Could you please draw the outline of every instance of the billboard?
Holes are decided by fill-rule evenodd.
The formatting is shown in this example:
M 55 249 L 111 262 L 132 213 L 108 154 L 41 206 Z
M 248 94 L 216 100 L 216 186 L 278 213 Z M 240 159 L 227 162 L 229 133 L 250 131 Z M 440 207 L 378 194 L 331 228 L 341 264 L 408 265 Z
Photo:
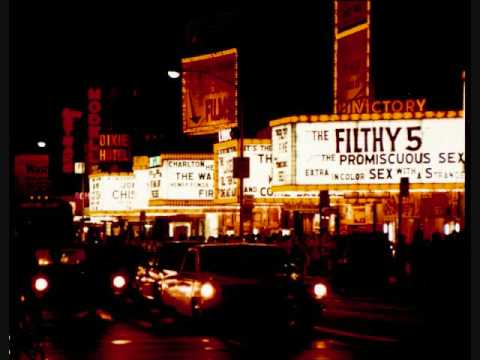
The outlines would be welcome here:
M 188 58 L 182 59 L 182 101 L 183 133 L 197 135 L 217 133 L 219 129 L 235 127 L 237 123 L 237 49 L 230 49 L 224 51 Z
M 355 99 L 362 99 L 370 97 L 370 0 L 362 1 L 335 1 L 334 61 L 334 113 L 341 113 L 345 103 L 347 103 Z
M 284 153 L 287 163 L 280 167 L 278 161 L 274 161 L 274 186 L 280 186 L 289 184 L 300 185 L 327 185 L 331 189 L 346 187 L 342 185 L 381 184 L 399 184 L 401 177 L 408 177 L 411 184 L 464 184 L 465 174 L 465 139 L 463 118 L 431 118 L 419 119 L 352 121 L 333 121 L 305 122 L 293 124 L 290 137 L 294 151 Z M 277 131 L 284 129 L 285 125 L 273 127 L 272 139 L 274 151 L 278 150 L 284 141 Z M 293 174 L 289 180 L 281 175 L 282 171 Z M 274 158 L 279 156 L 274 152 Z
M 369 0 L 355 0 L 343 1 L 335 0 L 336 12 L 336 25 L 339 33 L 353 27 L 361 24 L 366 23 L 369 15 L 369 9 L 368 4 Z
M 150 189 L 150 200 L 170 201 L 181 200 L 190 200 L 194 201 L 203 200 L 213 200 L 213 156 L 208 154 L 170 154 L 150 159 L 152 164 L 158 164 L 157 167 L 149 169 Z

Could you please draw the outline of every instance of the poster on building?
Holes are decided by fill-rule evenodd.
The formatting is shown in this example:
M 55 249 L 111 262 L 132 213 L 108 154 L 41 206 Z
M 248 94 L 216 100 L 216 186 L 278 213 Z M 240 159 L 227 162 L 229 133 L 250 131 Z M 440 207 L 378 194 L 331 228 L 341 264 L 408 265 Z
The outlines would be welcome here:
M 220 129 L 237 127 L 237 49 L 229 49 L 223 51 L 182 59 L 182 98 L 183 132 L 187 134 L 198 135 L 217 133 Z
M 90 192 L 89 197 L 89 208 L 91 212 L 100 211 L 127 211 L 135 209 L 135 177 L 132 175 L 94 175 L 89 177 Z
M 334 55 L 334 112 L 341 113 L 345 111 L 345 104 L 353 100 L 370 98 L 370 1 L 366 0 L 364 1 L 335 1 L 335 22 Z
M 44 194 L 48 192 L 49 184 L 49 155 L 29 154 L 15 155 L 15 192 L 20 195 L 27 196 L 33 194 Z
M 293 124 L 296 152 L 289 171 L 295 171 L 291 185 L 327 185 L 332 186 L 339 185 L 338 189 L 345 189 L 345 185 L 374 184 L 399 184 L 401 177 L 408 177 L 411 185 L 420 184 L 463 184 L 465 179 L 465 123 L 463 118 L 426 119 L 358 121 L 331 121 Z

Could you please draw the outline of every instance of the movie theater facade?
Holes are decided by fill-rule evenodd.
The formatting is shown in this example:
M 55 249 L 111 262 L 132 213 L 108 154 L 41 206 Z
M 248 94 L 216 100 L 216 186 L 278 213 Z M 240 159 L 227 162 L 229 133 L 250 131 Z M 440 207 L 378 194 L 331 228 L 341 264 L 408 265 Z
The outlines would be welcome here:
M 328 189 L 329 211 L 328 228 L 330 232 L 349 233 L 357 231 L 383 231 L 395 242 L 400 218 L 401 232 L 410 242 L 416 229 L 421 228 L 428 239 L 434 231 L 446 234 L 464 227 L 465 153 L 465 120 L 463 111 L 403 112 L 291 116 L 270 121 L 271 139 L 244 139 L 244 156 L 250 158 L 250 175 L 244 181 L 244 230 L 249 233 L 288 231 L 299 226 L 306 234 L 318 232 L 320 227 L 319 193 Z M 187 236 L 195 235 L 214 236 L 239 233 L 239 184 L 233 173 L 233 160 L 239 153 L 239 140 L 230 140 L 214 144 L 214 154 L 163 154 L 156 157 L 135 159 L 133 172 L 120 174 L 97 173 L 90 176 L 90 217 L 100 219 L 110 216 L 113 221 L 123 218 L 132 222 L 141 221 L 150 228 L 162 224 L 170 236 L 177 237 L 182 232 Z M 408 196 L 400 197 L 400 183 L 402 178 L 408 178 Z

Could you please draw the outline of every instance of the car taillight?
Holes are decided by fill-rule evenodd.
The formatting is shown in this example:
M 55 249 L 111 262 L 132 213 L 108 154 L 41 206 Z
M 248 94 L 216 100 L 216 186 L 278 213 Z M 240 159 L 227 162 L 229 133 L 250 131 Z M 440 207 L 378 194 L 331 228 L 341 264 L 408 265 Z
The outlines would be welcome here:
M 38 276 L 34 281 L 34 288 L 37 292 L 41 293 L 47 290 L 49 285 L 49 283 L 46 277 L 42 276 Z
M 327 294 L 327 288 L 324 284 L 320 283 L 316 283 L 318 284 L 315 284 L 313 290 L 314 294 L 317 299 L 320 299 L 326 296 Z
M 200 294 L 203 299 L 207 300 L 212 299 L 215 295 L 215 289 L 212 284 L 207 282 L 202 285 L 200 289 Z
M 120 275 L 117 275 L 113 277 L 112 284 L 114 288 L 118 289 L 122 289 L 126 284 L 126 280 L 124 276 Z

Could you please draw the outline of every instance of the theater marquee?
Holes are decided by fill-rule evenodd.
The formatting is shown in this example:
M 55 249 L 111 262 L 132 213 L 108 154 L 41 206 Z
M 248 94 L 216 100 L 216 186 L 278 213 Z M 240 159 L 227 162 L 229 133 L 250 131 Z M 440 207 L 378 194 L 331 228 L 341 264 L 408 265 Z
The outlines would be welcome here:
M 168 154 L 157 157 L 150 158 L 150 164 L 156 166 L 149 169 L 150 188 L 150 199 L 157 205 L 174 201 L 208 201 L 213 200 L 213 189 L 214 185 L 213 178 L 213 156 L 209 154 Z
M 344 189 L 351 185 L 389 185 L 397 186 L 401 177 L 408 177 L 411 184 L 426 184 L 440 186 L 450 184 L 463 184 L 465 177 L 464 167 L 465 151 L 464 118 L 431 118 L 429 119 L 401 119 L 397 120 L 300 122 L 295 124 L 276 125 L 272 129 L 272 141 L 274 153 L 274 171 L 273 182 L 275 191 L 285 190 L 287 185 L 323 186 L 330 189 Z

